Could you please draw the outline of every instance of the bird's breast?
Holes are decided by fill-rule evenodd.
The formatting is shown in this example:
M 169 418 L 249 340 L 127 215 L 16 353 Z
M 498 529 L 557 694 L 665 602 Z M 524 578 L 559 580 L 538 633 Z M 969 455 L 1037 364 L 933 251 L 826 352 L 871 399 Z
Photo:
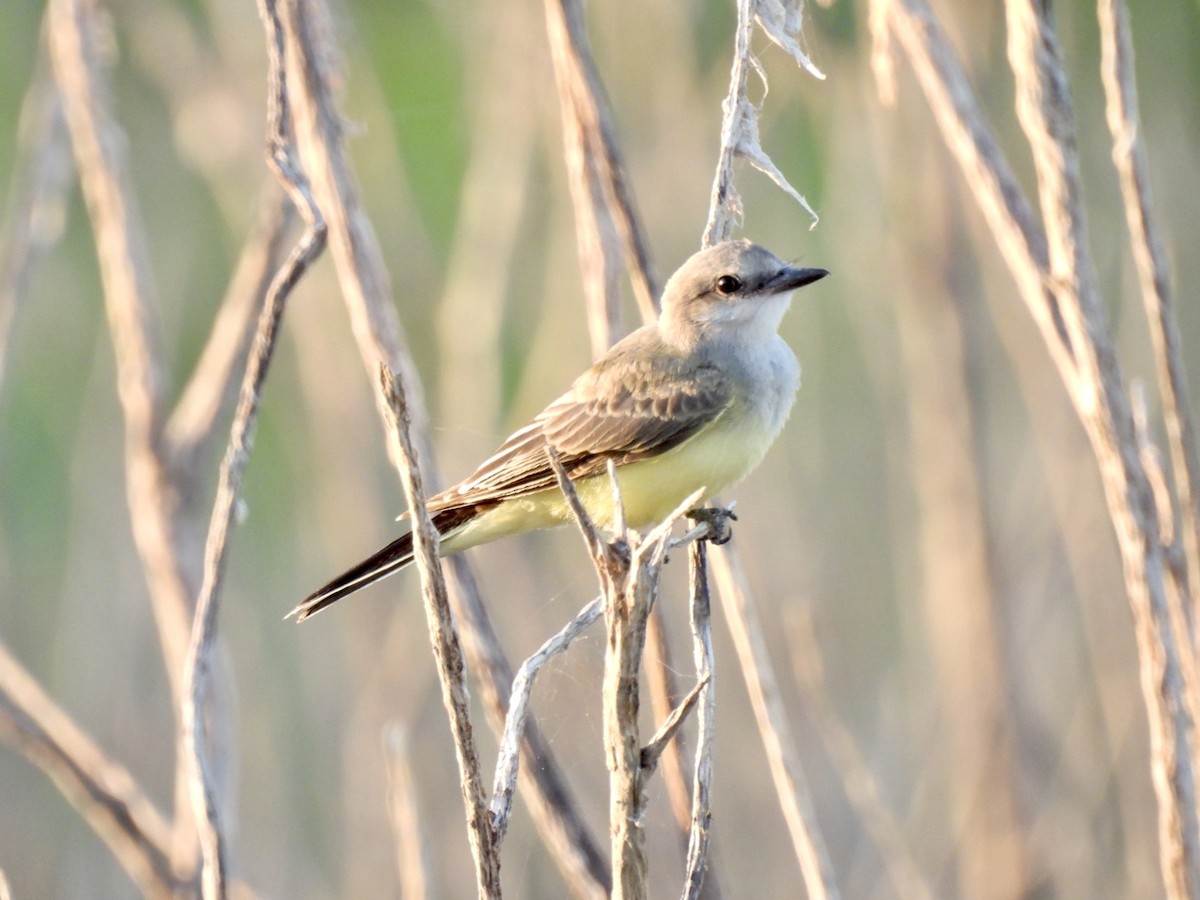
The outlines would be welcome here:
M 746 428 L 766 432 L 768 444 L 778 435 L 788 417 L 799 386 L 800 368 L 795 356 L 784 340 L 775 334 L 772 339 L 736 357 L 736 364 L 731 367 L 731 376 L 739 380 L 740 388 L 736 393 L 739 400 L 730 411 L 730 418 L 737 419 Z
M 759 352 L 745 356 L 729 367 L 730 375 L 739 381 L 733 404 L 716 421 L 679 446 L 654 459 L 623 467 L 620 474 L 627 507 L 627 519 L 636 527 L 655 523 L 668 515 L 685 498 L 700 487 L 705 488 L 704 501 L 736 484 L 757 467 L 785 424 L 799 385 L 799 363 L 781 338 Z

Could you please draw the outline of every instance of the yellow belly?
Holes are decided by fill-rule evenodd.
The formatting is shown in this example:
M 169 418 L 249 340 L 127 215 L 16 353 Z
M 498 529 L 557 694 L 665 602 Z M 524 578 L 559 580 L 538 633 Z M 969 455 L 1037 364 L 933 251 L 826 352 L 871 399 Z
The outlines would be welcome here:
M 764 428 L 756 428 L 724 418 L 705 431 L 663 455 L 622 466 L 618 470 L 626 521 L 629 527 L 642 531 L 664 520 L 690 495 L 703 487 L 702 502 L 737 482 L 758 465 L 775 435 Z M 557 526 L 572 520 L 565 498 L 559 490 L 553 489 L 506 501 L 442 540 L 442 553 L 449 554 L 506 536 Z M 613 521 L 613 491 L 607 474 L 583 479 L 575 486 L 585 507 L 601 528 L 611 529 Z

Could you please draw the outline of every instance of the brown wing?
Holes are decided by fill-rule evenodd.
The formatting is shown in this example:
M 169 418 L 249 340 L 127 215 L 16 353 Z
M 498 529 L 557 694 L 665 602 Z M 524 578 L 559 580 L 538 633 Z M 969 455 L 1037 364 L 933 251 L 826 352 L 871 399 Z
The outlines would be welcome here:
M 430 501 L 432 511 L 473 503 L 497 501 L 548 489 L 556 484 L 545 448 L 548 443 L 555 448 L 567 472 L 575 479 L 602 471 L 610 457 L 618 465 L 662 453 L 682 443 L 719 417 L 728 407 L 733 394 L 728 381 L 715 367 L 690 360 L 685 354 L 662 343 L 655 329 L 642 329 L 625 339 L 576 381 L 571 390 L 548 406 L 531 424 L 515 433 L 466 480 Z
M 732 395 L 728 382 L 713 366 L 699 365 L 661 343 L 655 329 L 642 329 L 623 341 L 575 382 L 571 390 L 546 408 L 532 423 L 511 436 L 468 480 L 428 501 L 437 528 L 444 536 L 500 501 L 553 487 L 556 483 L 546 451 L 547 443 L 553 445 L 570 476 L 577 478 L 603 471 L 607 459 L 612 458 L 618 465 L 667 451 L 687 440 L 719 417 L 728 408 Z M 291 612 L 302 620 L 360 588 L 403 568 L 412 560 L 412 534 L 405 534 L 309 596 Z

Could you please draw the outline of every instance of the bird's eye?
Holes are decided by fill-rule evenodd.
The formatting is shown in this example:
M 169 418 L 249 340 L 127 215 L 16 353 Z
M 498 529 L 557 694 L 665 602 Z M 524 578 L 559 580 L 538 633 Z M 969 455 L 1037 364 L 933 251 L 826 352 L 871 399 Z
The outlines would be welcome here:
M 716 284 L 717 290 L 721 293 L 727 295 L 731 294 L 739 290 L 742 286 L 742 281 L 734 275 L 726 274 L 718 278 Z

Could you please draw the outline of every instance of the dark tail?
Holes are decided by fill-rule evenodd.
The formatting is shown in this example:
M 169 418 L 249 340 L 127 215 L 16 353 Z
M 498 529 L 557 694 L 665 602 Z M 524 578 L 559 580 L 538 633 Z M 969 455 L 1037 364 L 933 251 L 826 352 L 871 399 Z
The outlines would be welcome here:
M 413 536 L 409 533 L 401 536 L 350 569 L 332 580 L 299 603 L 285 618 L 295 616 L 298 622 L 302 622 L 342 598 L 404 568 L 412 562 L 414 557 Z M 433 515 L 433 523 L 442 536 L 446 536 L 453 530 L 469 521 L 486 507 L 479 506 L 445 508 Z
M 299 603 L 286 617 L 296 616 L 297 622 L 301 622 L 342 598 L 403 568 L 412 562 L 414 553 L 412 533 L 401 536 L 371 556 L 332 580 Z

